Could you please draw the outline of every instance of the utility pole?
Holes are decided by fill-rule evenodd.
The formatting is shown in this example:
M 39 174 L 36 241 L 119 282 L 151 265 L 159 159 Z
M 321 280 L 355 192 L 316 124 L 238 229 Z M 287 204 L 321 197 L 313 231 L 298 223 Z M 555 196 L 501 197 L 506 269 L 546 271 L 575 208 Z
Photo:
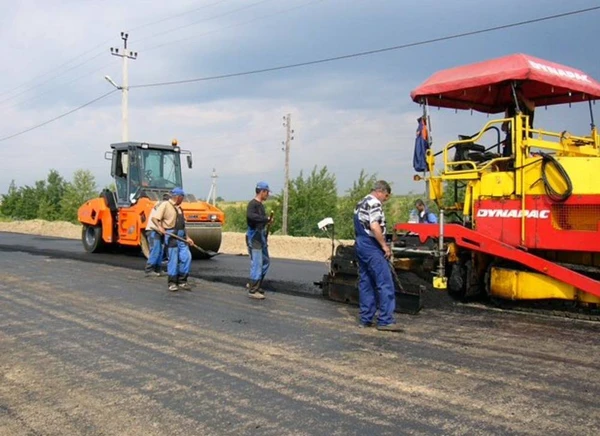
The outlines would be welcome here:
M 129 33 L 121 32 L 121 37 L 123 41 L 123 49 L 111 47 L 110 50 L 112 55 L 121 57 L 123 60 L 123 69 L 122 84 L 119 88 L 107 75 L 106 79 L 118 89 L 122 89 L 122 141 L 127 142 L 129 137 L 128 133 L 128 92 L 129 88 L 128 83 L 128 59 L 136 60 L 139 53 L 128 50 L 127 46 L 128 34 Z
M 288 210 L 289 188 L 289 162 L 290 142 L 294 139 L 292 135 L 295 131 L 291 129 L 291 114 L 286 114 L 288 115 L 283 117 L 284 121 L 283 126 L 287 127 L 286 128 L 286 139 L 285 143 L 281 143 L 286 145 L 284 149 L 285 153 L 285 178 L 284 182 L 283 203 L 282 230 L 282 235 L 287 235 L 288 229 Z
M 211 202 L 210 201 L 212 195 L 212 205 L 214 206 L 216 202 L 216 198 L 217 182 L 216 180 L 218 177 L 216 173 L 216 169 L 214 168 L 211 176 L 212 180 L 211 187 L 209 193 L 207 197 L 207 202 Z

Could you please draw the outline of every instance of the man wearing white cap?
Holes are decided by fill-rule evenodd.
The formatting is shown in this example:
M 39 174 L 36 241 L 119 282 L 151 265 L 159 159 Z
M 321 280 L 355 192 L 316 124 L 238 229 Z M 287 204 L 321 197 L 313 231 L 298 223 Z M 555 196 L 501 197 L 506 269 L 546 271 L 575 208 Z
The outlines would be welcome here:
M 248 203 L 247 210 L 247 222 L 248 228 L 246 236 L 248 249 L 251 261 L 250 276 L 250 283 L 248 284 L 249 298 L 264 299 L 264 292 L 261 288 L 262 282 L 267 273 L 270 263 L 267 240 L 267 224 L 272 224 L 272 218 L 267 217 L 263 203 L 267 200 L 271 191 L 267 182 L 262 181 L 257 183 L 255 190 L 255 197 Z

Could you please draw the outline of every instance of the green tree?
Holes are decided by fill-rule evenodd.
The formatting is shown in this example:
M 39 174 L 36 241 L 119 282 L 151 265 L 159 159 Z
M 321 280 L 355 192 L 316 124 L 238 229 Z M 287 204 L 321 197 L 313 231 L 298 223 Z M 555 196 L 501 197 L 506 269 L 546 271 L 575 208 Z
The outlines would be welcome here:
M 7 194 L 2 194 L 2 200 L 0 206 L 0 214 L 5 217 L 11 218 L 16 216 L 17 210 L 21 202 L 22 194 L 16 185 L 14 180 L 12 180 L 9 187 Z
M 50 170 L 45 183 L 43 185 L 36 182 L 36 186 L 39 196 L 37 218 L 52 221 L 57 220 L 61 218 L 61 201 L 65 193 L 67 183 L 56 170 Z
M 246 217 L 246 205 L 229 206 L 222 209 L 225 215 L 225 220 L 224 231 L 233 232 L 244 232 L 247 226 Z
M 64 194 L 60 201 L 61 215 L 61 219 L 75 223 L 78 222 L 77 217 L 77 212 L 80 206 L 88 200 L 98 196 L 97 186 L 93 174 L 88 170 L 79 169 L 75 171 L 71 182 L 66 184 Z
M 364 172 L 364 169 L 361 169 L 358 179 L 353 182 L 353 186 L 347 191 L 347 195 L 343 197 L 339 200 L 335 221 L 335 229 L 336 237 L 342 239 L 354 239 L 354 234 L 353 215 L 356 204 L 365 196 L 370 193 L 373 186 L 377 179 L 377 174 L 370 175 Z
M 289 189 L 288 212 L 288 234 L 294 236 L 324 236 L 317 226 L 318 221 L 329 216 L 335 216 L 337 208 L 337 191 L 335 175 L 329 173 L 326 166 L 319 170 L 315 166 L 309 176 L 305 179 L 301 171 L 298 177 L 290 182 Z
M 12 218 L 28 220 L 39 218 L 38 217 L 40 202 L 44 195 L 45 191 L 45 181 L 35 181 L 35 187 L 27 186 L 18 189 L 21 193 L 21 197 L 15 212 L 15 214 Z

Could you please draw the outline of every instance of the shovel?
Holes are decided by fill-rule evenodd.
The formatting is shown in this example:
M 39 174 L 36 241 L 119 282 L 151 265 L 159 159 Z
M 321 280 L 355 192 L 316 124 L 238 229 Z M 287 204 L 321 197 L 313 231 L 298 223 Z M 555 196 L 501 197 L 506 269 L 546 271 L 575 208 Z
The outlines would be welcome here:
M 189 244 L 189 242 L 185 239 L 173 234 L 168 234 L 170 238 L 171 237 L 187 244 L 188 244 L 198 250 L 199 252 L 208 257 L 211 258 L 221 253 L 218 253 L 213 251 L 207 250 L 205 250 L 193 243 Z
M 417 293 L 415 293 L 406 291 L 402 285 L 394 267 L 393 261 L 389 258 L 388 262 L 394 282 L 396 286 L 396 290 L 395 294 L 396 300 L 396 311 L 415 315 L 422 309 L 422 293 L 420 288 Z

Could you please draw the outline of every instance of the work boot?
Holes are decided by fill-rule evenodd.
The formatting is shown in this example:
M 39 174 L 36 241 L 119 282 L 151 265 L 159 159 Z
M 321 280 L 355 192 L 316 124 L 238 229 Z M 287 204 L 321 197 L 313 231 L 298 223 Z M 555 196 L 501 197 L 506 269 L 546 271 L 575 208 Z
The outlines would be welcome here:
M 168 276 L 168 290 L 172 292 L 178 291 L 179 287 L 178 284 L 178 280 L 177 276 Z
M 179 281 L 178 283 L 179 289 L 188 290 L 186 291 L 191 291 L 192 287 L 193 286 L 189 283 L 188 282 L 188 274 L 186 274 L 184 275 L 179 277 Z
M 265 298 L 264 293 L 260 292 L 259 289 L 259 283 L 261 282 L 252 282 L 247 284 L 248 294 L 249 298 L 259 299 L 263 299 Z
M 150 265 L 146 265 L 144 270 L 145 272 L 145 276 L 148 277 L 159 277 L 161 272 L 157 271 L 156 272 L 156 268 L 154 266 Z
M 398 324 L 394 323 L 390 324 L 381 326 L 377 325 L 377 330 L 382 331 L 398 332 L 402 332 L 404 331 Z

